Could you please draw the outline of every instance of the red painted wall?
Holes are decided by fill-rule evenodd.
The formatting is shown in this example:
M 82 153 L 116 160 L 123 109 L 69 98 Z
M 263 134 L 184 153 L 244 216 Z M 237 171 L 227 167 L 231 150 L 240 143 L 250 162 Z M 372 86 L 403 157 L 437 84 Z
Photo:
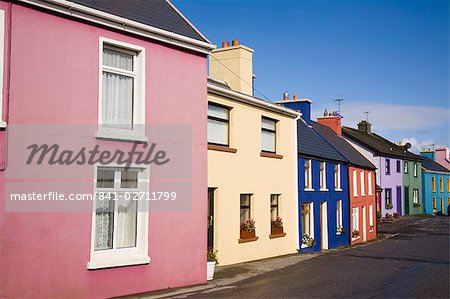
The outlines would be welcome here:
M 11 50 L 11 79 L 9 103 L 9 124 L 96 124 L 97 118 L 99 36 L 146 47 L 146 121 L 153 124 L 186 124 L 192 126 L 192 172 L 192 206 L 190 210 L 179 212 L 149 212 L 149 254 L 152 261 L 147 265 L 89 271 L 87 265 L 90 255 L 92 214 L 87 212 L 49 213 L 13 213 L 5 211 L 4 199 L 5 177 L 10 169 L 0 172 L 0 270 L 0 297 L 108 297 L 206 282 L 206 192 L 207 188 L 206 165 L 206 94 L 207 58 L 139 39 L 13 4 L 11 12 L 8 3 L 0 2 L 0 8 L 11 14 L 12 21 Z M 6 133 L 0 132 L 0 148 Z M 93 181 L 93 169 L 91 175 L 85 179 Z
M 350 210 L 350 221 L 351 227 L 353 227 L 352 207 L 359 207 L 359 220 L 360 238 L 353 240 L 351 237 L 351 243 L 354 244 L 358 243 L 363 242 L 363 223 L 364 219 L 362 211 L 362 207 L 365 206 L 366 208 L 366 241 L 371 240 L 376 238 L 376 209 L 377 211 L 375 195 L 376 197 L 375 173 L 374 171 L 370 171 L 359 168 L 353 167 L 349 167 L 349 180 Z M 364 176 L 365 196 L 361 196 L 361 187 L 360 172 L 364 170 Z M 353 189 L 354 188 L 353 173 L 354 170 L 356 170 L 357 178 L 357 191 L 358 196 L 354 196 Z M 368 172 L 372 173 L 371 177 L 372 179 L 372 195 L 368 195 Z M 374 228 L 370 232 L 369 205 L 373 205 L 372 215 Z

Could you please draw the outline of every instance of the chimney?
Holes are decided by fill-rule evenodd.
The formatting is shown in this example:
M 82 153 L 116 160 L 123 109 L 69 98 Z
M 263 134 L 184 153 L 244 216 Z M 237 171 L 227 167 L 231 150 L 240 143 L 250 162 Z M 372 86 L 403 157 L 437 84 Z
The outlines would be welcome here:
M 433 150 L 429 149 L 427 151 L 426 147 L 421 153 L 420 151 L 420 155 L 426 157 L 427 157 L 433 160 L 434 162 L 435 160 L 435 152 Z
M 325 108 L 324 115 L 325 116 L 317 118 L 318 123 L 319 123 L 328 127 L 332 129 L 337 135 L 341 136 L 342 134 L 342 126 L 341 122 L 342 116 L 337 112 L 329 113 Z
M 358 130 L 362 132 L 369 133 L 370 135 L 371 131 L 371 123 L 365 120 L 364 120 L 358 123 Z
M 241 44 L 238 40 L 232 40 L 232 46 L 230 47 L 228 42 L 222 42 L 222 48 L 215 49 L 211 52 L 209 62 L 209 73 L 212 78 L 226 82 L 233 90 L 244 93 L 251 96 L 253 95 L 253 75 L 252 58 L 254 50 Z
M 283 95 L 283 101 L 276 102 L 276 103 L 294 110 L 299 111 L 302 113 L 302 119 L 309 125 L 311 125 L 311 105 L 312 101 L 311 100 L 306 98 L 302 99 L 295 95 L 294 96 L 292 100 L 289 100 L 289 98 L 287 94 L 287 92 L 286 91 Z

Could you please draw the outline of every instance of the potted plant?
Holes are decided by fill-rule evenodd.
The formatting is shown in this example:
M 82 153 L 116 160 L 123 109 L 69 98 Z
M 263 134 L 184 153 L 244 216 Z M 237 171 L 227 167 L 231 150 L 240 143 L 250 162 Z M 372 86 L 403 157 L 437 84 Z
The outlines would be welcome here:
M 369 228 L 369 230 L 371 233 L 374 229 L 374 225 L 370 225 Z
M 387 213 L 386 212 L 384 219 L 383 217 L 383 222 L 393 222 L 393 216 L 391 214 Z
M 355 230 L 352 232 L 352 238 L 354 239 L 359 238 L 360 234 L 359 236 L 359 231 Z
M 397 213 L 394 213 L 393 216 L 393 218 L 398 218 L 401 216 Z
M 421 206 L 420 203 L 413 203 L 413 207 L 417 208 Z
M 393 205 L 391 204 L 386 204 L 386 208 L 387 210 L 391 210 L 393 207 Z
M 339 235 L 343 234 L 344 232 L 345 234 L 345 228 L 340 225 L 338 225 L 336 230 L 336 234 Z
M 302 248 L 310 247 L 315 245 L 316 243 L 314 239 L 307 234 L 303 234 L 302 239 Z
M 255 238 L 255 221 L 252 219 L 248 219 L 240 224 L 240 238 L 242 239 L 246 239 Z
M 218 264 L 217 252 L 210 248 L 207 252 L 207 280 L 212 280 L 214 275 L 215 267 L 216 264 Z
M 283 224 L 282 219 L 281 217 L 277 217 L 276 219 L 271 221 L 271 234 L 283 234 Z

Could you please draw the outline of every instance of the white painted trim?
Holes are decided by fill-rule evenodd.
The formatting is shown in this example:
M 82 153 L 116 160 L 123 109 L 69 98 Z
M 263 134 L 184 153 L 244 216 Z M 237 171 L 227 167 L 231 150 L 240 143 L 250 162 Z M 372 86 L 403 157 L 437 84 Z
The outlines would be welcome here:
M 217 47 L 209 42 L 201 41 L 172 32 L 147 25 L 118 16 L 65 0 L 17 0 L 20 2 L 50 10 L 59 13 L 98 24 L 118 30 L 134 34 L 179 47 L 204 54 L 208 54 Z
M 226 88 L 221 87 L 210 83 L 207 83 L 209 93 L 221 96 L 240 102 L 244 103 L 261 108 L 266 109 L 273 112 L 284 115 L 294 118 L 301 116 L 301 113 L 288 108 L 277 105 L 273 103 L 264 101 L 254 97 Z
M 146 121 L 145 117 L 146 97 L 145 77 L 146 71 L 146 57 L 145 48 L 124 42 L 102 37 L 99 37 L 99 67 L 98 74 L 99 78 L 98 93 L 98 125 L 96 135 L 99 138 L 124 140 L 133 141 L 140 141 L 147 142 L 148 138 L 145 131 L 145 125 Z M 102 98 L 103 88 L 102 84 L 103 76 L 103 49 L 105 45 L 117 47 L 119 52 L 122 49 L 132 51 L 134 55 L 133 66 L 134 64 L 136 69 L 132 72 L 136 73 L 134 80 L 133 93 L 133 130 L 125 130 L 113 128 L 105 128 L 101 126 L 102 122 Z
M 326 201 L 320 204 L 321 206 L 322 213 L 321 217 L 322 225 L 321 235 L 322 233 L 323 244 L 321 244 L 321 246 L 324 250 L 328 250 L 329 249 L 329 245 L 328 226 L 328 206 Z
M 4 49 L 6 45 L 5 38 L 5 26 L 6 28 L 5 19 L 5 12 L 4 10 L 0 10 L 0 42 L 1 40 L 0 47 L 0 125 L 1 129 L 6 127 L 6 122 L 4 122 L 3 115 L 3 106 L 4 94 L 3 90 L 4 68 L 4 53 L 5 53 Z
M 148 254 L 148 240 L 149 218 L 149 201 L 138 201 L 139 206 L 140 204 L 144 208 L 138 208 L 137 213 L 137 219 L 136 246 L 137 247 L 95 251 L 95 220 L 96 212 L 94 199 L 93 204 L 91 230 L 91 237 L 90 260 L 87 264 L 87 269 L 97 269 L 113 267 L 137 265 L 150 263 L 151 259 Z M 129 167 L 143 169 L 141 177 L 138 180 L 138 188 L 140 192 L 149 192 L 150 172 L 149 166 L 145 166 L 133 164 Z M 97 188 L 96 184 L 97 178 L 97 172 L 99 167 L 103 168 L 107 167 L 116 168 L 124 168 L 124 167 L 114 163 L 105 166 L 97 163 L 94 167 L 94 195 Z M 117 217 L 114 217 L 115 221 Z

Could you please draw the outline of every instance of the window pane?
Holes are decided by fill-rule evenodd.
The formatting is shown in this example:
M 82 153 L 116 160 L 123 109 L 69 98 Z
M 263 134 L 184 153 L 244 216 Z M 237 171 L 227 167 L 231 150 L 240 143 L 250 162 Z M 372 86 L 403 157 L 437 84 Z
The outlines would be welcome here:
M 228 145 L 228 123 L 226 123 L 214 120 L 208 119 L 208 126 L 207 130 L 208 138 L 208 143 L 212 143 L 224 145 Z
M 121 171 L 121 188 L 137 188 L 138 182 L 138 171 L 134 170 L 129 170 L 127 171 L 123 170 L 125 171 Z
M 97 187 L 100 188 L 113 188 L 114 186 L 114 170 L 110 170 L 98 169 L 97 174 Z
M 228 120 L 229 118 L 229 110 L 226 108 L 211 104 L 208 104 L 208 116 L 210 116 L 218 118 L 225 120 Z
M 114 197 L 114 193 L 107 193 L 109 198 L 105 198 L 102 200 L 96 197 L 96 205 L 95 228 L 95 241 L 94 250 L 113 249 L 113 234 L 114 212 L 114 203 L 113 199 Z M 105 195 L 106 193 L 102 194 Z
M 247 194 L 244 194 L 240 196 L 240 218 L 241 222 L 245 221 L 249 219 L 250 219 L 250 201 L 251 195 Z
M 136 230 L 137 222 L 136 224 L 137 214 L 137 201 L 131 200 L 120 199 L 118 202 L 117 222 L 116 235 L 116 248 L 136 247 Z
M 110 49 L 104 48 L 103 51 L 103 65 L 130 71 L 133 71 L 133 55 L 128 54 L 116 51 Z
M 275 146 L 275 137 L 276 133 L 272 132 L 262 131 L 262 138 L 261 140 L 262 146 L 261 148 L 263 151 L 274 152 L 276 151 Z
M 126 76 L 105 72 L 103 72 L 102 85 L 102 110 L 103 126 L 107 127 L 131 130 L 133 129 L 133 78 Z
M 274 131 L 276 130 L 276 122 L 273 120 L 265 118 L 262 118 L 262 128 L 267 129 Z

